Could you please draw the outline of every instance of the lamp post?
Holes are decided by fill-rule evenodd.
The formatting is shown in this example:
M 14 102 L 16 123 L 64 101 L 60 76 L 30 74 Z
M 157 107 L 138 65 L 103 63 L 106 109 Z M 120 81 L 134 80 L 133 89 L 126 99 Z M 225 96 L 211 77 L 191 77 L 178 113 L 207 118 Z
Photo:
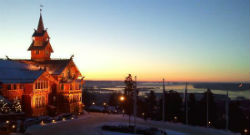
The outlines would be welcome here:
M 122 105 L 122 109 L 123 117 L 125 112 L 124 110 L 124 107 L 123 102 L 125 101 L 125 97 L 124 96 L 120 96 L 119 99 L 121 101 Z
M 226 130 L 228 130 L 229 122 L 229 97 L 228 90 L 227 88 L 226 97 L 226 109 L 225 107 L 226 111 L 226 117 L 225 115 L 226 119 Z
M 165 120 L 165 115 L 166 111 L 165 113 L 166 109 L 165 106 L 166 108 L 165 103 L 165 80 L 163 77 L 163 92 L 162 96 L 163 94 L 162 99 L 162 109 L 163 107 L 162 113 L 162 117 L 163 123 Z
M 207 88 L 207 90 L 206 97 L 207 95 L 206 102 L 206 113 L 207 111 L 206 115 L 206 119 L 207 129 L 209 126 L 209 113 L 208 115 L 209 111 L 208 108 L 209 110 L 209 99 L 208 101 L 209 95 L 208 94 L 209 90 Z
M 133 95 L 134 97 L 134 105 L 133 112 L 134 114 L 133 113 L 134 117 L 134 133 L 136 133 L 136 120 L 137 106 L 137 79 L 136 81 L 137 77 L 135 75 L 135 84 L 133 92 L 134 91 Z
M 248 131 L 248 129 L 244 129 L 244 134 L 247 135 Z
M 125 97 L 124 96 L 120 96 L 120 98 L 119 98 L 122 103 L 125 99 Z
M 187 88 L 187 83 L 186 81 L 185 90 L 185 113 L 186 117 L 185 115 L 185 122 L 187 126 L 188 124 L 188 101 L 187 103 L 188 99 Z

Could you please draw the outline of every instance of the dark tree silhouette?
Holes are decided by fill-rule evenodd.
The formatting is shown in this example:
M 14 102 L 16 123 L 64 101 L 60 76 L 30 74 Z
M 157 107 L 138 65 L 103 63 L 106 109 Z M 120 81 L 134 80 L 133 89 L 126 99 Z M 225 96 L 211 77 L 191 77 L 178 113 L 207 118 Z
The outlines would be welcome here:
M 239 132 L 243 133 L 244 129 L 249 129 L 249 120 L 247 120 L 245 114 L 244 116 L 243 112 L 240 107 L 240 103 L 237 101 L 235 101 L 230 103 L 229 116 L 229 129 L 235 132 Z
M 148 109 L 147 111 L 148 107 L 147 109 L 148 105 L 148 104 L 145 98 L 139 98 L 137 101 L 137 116 L 144 118 L 146 120 L 148 117 Z
M 132 78 L 132 76 L 130 73 L 127 78 L 126 76 L 125 82 L 124 80 L 125 85 L 124 94 L 127 96 L 131 95 L 132 94 L 133 94 L 134 85 L 135 83 Z
M 110 96 L 109 98 L 108 105 L 113 106 L 119 106 L 120 104 L 119 98 L 122 94 L 121 93 L 113 92 Z
M 198 104 L 195 97 L 195 94 L 191 93 L 189 95 L 188 105 L 189 111 L 188 113 L 189 117 L 189 123 L 192 125 L 198 125 L 199 123 L 199 119 L 200 118 L 196 117 L 200 115 L 198 114 L 199 112 Z
M 129 115 L 129 119 L 130 121 L 130 117 L 133 111 L 133 91 L 135 88 L 135 83 L 132 78 L 132 76 L 130 73 L 127 78 L 126 76 L 124 83 L 125 83 L 124 96 L 125 96 L 124 107 L 125 113 Z
M 182 99 L 179 93 L 175 91 L 171 90 L 165 93 L 166 104 L 165 102 L 166 109 L 165 116 L 166 116 L 166 120 L 171 121 L 179 121 L 183 120 L 183 111 L 181 110 L 182 108 L 183 102 L 182 104 Z M 161 109 L 160 111 L 162 112 L 162 98 L 160 101 L 160 105 Z
M 156 96 L 154 92 L 155 91 L 150 91 L 150 94 L 149 92 L 147 99 L 146 97 L 146 101 L 147 107 L 146 106 L 147 110 L 146 113 L 148 117 L 153 118 L 153 117 L 156 113 L 157 109 L 156 111 L 157 107 L 157 103 Z
M 200 101 L 199 108 L 200 108 L 199 111 L 200 109 L 199 115 L 200 113 L 199 117 L 200 121 L 199 125 L 206 126 L 207 124 L 207 119 L 206 121 L 207 113 L 208 112 L 208 120 L 212 123 L 211 124 L 210 126 L 214 126 L 214 125 L 216 122 L 217 117 L 216 110 L 217 110 L 215 101 L 214 100 L 214 96 L 211 90 L 209 89 L 208 88 L 206 92 L 204 92 L 203 96 Z M 207 112 L 207 100 L 208 102 L 208 110 Z
M 84 88 L 82 94 L 82 101 L 86 108 L 87 108 L 93 104 L 91 103 L 95 101 L 95 95 L 89 92 L 88 88 Z

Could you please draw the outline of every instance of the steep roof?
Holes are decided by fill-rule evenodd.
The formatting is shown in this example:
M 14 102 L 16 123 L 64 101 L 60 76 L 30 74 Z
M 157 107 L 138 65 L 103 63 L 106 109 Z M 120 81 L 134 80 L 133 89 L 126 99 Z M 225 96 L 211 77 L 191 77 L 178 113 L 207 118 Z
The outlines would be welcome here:
M 46 69 L 49 73 L 53 75 L 57 75 L 61 74 L 61 73 L 67 66 L 72 59 L 53 59 L 49 60 L 41 61 L 25 60 L 14 60 L 17 61 L 28 64 L 30 64 L 38 68 L 46 68 Z
M 50 48 L 50 52 L 54 52 L 53 51 L 52 47 L 49 41 L 49 39 L 50 39 L 48 35 L 47 30 L 44 29 L 43 18 L 42 20 L 42 16 L 40 13 L 40 16 L 37 28 L 34 32 L 32 36 L 33 37 L 40 37 L 43 39 L 41 40 L 35 40 L 34 38 L 31 44 L 28 49 L 28 51 L 35 50 L 41 50 L 45 49 L 45 47 L 49 46 Z
M 46 31 L 44 28 L 43 19 L 42 20 L 42 16 L 40 13 L 39 23 L 38 21 L 37 31 L 36 29 L 32 36 L 43 36 Z
M 40 12 L 40 16 L 38 24 L 37 31 L 38 33 L 42 33 L 44 30 L 44 26 L 42 16 Z
M 29 65 L 22 63 L 17 62 L 10 60 L 4 60 L 0 59 L 0 82 L 5 83 L 30 83 L 35 81 L 44 71 L 45 70 L 32 70 L 29 66 Z
M 39 45 L 33 45 L 35 44 L 34 41 L 33 41 L 30 46 L 29 45 L 28 51 L 33 50 L 42 50 L 46 48 L 48 45 L 50 47 L 50 51 L 53 52 L 52 46 L 51 46 L 49 41 L 42 42 L 42 45 L 37 46 Z
M 28 49 L 29 50 L 38 50 L 36 49 L 40 50 L 44 49 L 49 43 L 49 41 L 45 42 L 42 42 L 42 45 L 36 46 L 34 45 L 34 41 L 33 41 Z

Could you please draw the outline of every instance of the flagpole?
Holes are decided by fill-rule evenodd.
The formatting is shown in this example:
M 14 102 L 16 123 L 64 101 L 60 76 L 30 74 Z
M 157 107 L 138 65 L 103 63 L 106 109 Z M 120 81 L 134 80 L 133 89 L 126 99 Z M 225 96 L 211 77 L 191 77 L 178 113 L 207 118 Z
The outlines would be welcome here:
M 187 83 L 186 81 L 185 90 L 185 107 L 186 119 L 186 123 L 188 126 L 188 106 L 187 99 L 188 101 L 187 97 L 188 99 L 187 95 L 188 97 L 187 92 Z

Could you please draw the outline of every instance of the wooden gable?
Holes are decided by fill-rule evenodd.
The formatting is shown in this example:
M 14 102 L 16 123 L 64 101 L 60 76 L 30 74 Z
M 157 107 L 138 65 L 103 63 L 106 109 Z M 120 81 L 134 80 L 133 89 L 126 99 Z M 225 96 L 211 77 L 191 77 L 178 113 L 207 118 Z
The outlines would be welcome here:
M 72 59 L 71 60 L 68 64 L 63 70 L 60 75 L 63 77 L 69 78 L 72 77 L 75 79 L 79 78 L 77 77 L 82 77 L 81 73 L 80 72 Z

